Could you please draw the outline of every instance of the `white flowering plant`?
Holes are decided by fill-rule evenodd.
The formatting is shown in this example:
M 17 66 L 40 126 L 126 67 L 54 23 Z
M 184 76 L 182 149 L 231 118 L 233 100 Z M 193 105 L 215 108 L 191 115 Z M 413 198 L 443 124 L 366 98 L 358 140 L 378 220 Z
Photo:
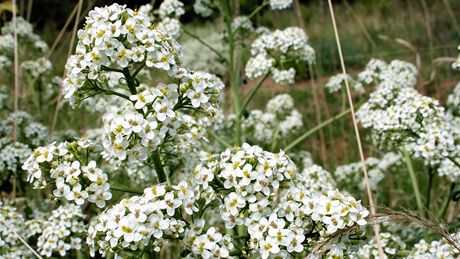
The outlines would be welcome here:
M 290 13 L 293 5 L 297 15 L 299 0 L 266 0 L 250 3 L 251 12 L 228 0 L 195 0 L 193 6 L 178 0 L 166 0 L 133 9 L 121 4 L 95 7 L 85 15 L 83 26 L 75 33 L 77 46 L 66 61 L 63 79 L 54 75 L 45 45 L 32 31 L 32 26 L 19 17 L 16 28 L 8 22 L 2 30 L 0 47 L 9 50 L 0 56 L 0 68 L 9 71 L 12 67 L 10 36 L 15 29 L 23 46 L 33 44 L 41 54 L 32 60 L 23 60 L 20 66 L 26 80 L 36 80 L 47 99 L 55 97 L 56 115 L 59 110 L 60 94 L 47 90 L 61 87 L 62 98 L 74 108 L 83 108 L 91 128 L 73 126 L 66 131 L 50 134 L 55 128 L 43 126 L 45 109 L 39 108 L 34 116 L 18 110 L 16 102 L 0 122 L 0 183 L 2 187 L 0 206 L 0 258 L 159 258 L 459 258 L 458 233 L 458 225 L 450 224 L 448 229 L 431 221 L 431 212 L 440 218 L 453 217 L 456 211 L 450 200 L 458 200 L 459 192 L 456 185 L 460 178 L 460 157 L 458 151 L 460 140 L 459 85 L 446 99 L 446 105 L 416 89 L 419 68 L 405 61 L 372 59 L 360 73 L 342 73 L 320 81 L 328 93 L 342 92 L 342 112 L 321 123 L 321 107 L 317 106 L 317 125 L 311 122 L 304 108 L 309 104 L 295 93 L 288 94 L 284 86 L 275 89 L 260 109 L 255 103 L 263 83 L 294 85 L 301 77 L 299 72 L 308 69 L 311 85 L 315 87 L 316 54 L 304 27 L 263 27 L 258 16 L 264 11 Z M 366 135 L 361 163 L 352 161 L 343 146 L 351 145 L 347 138 L 332 154 L 321 157 L 342 156 L 334 161 L 317 161 L 316 154 L 309 152 L 323 147 L 300 145 L 306 139 L 324 128 L 352 111 L 346 108 L 348 100 L 359 99 L 355 119 Z M 195 34 L 180 22 L 190 10 L 216 24 L 217 31 Z M 420 214 L 382 212 L 375 215 L 374 201 L 395 208 L 399 203 L 415 208 L 413 197 Z M 390 220 L 408 221 L 434 229 L 442 238 L 426 232 L 379 223 Z M 426 172 L 427 185 L 418 185 L 417 172 Z M 256 81 L 252 89 L 243 95 L 242 85 L 249 81 Z M 444 200 L 432 197 L 434 190 L 447 193 Z M 315 88 L 312 93 L 315 103 L 322 94 Z M 421 198 L 420 187 L 427 188 L 427 195 Z M 351 87 L 355 95 L 347 96 L 347 87 Z M 410 182 L 413 186 L 413 194 L 406 185 Z M 0 95 L 1 103 L 10 101 Z

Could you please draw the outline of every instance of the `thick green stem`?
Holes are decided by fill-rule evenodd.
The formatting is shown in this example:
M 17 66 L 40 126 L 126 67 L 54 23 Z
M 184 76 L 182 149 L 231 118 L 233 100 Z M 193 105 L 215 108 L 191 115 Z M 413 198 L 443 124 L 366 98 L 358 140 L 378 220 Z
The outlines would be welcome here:
M 351 111 L 352 110 L 348 109 L 323 122 L 319 124 L 302 135 L 292 142 L 282 150 L 286 152 L 293 148 L 300 143 L 305 139 L 317 131 L 324 127 L 341 118 L 350 113 Z
M 153 151 L 152 157 L 155 169 L 157 174 L 159 184 L 160 183 L 167 182 L 167 177 L 165 172 L 163 166 L 160 156 L 159 150 L 157 149 L 154 153 Z
M 224 0 L 222 8 L 223 8 L 224 21 L 226 25 L 226 30 L 228 34 L 227 38 L 229 46 L 228 51 L 228 72 L 230 79 L 230 84 L 232 93 L 233 105 L 234 113 L 237 115 L 241 112 L 241 105 L 239 89 L 239 71 L 236 70 L 234 64 L 235 44 L 234 33 L 231 26 L 232 20 L 232 13 L 230 5 L 229 0 Z M 236 116 L 235 123 L 235 134 L 234 139 L 236 145 L 241 145 L 241 120 L 239 116 Z
M 408 169 L 412 184 L 414 193 L 416 200 L 417 206 L 420 213 L 422 216 L 424 213 L 424 207 L 422 201 L 420 192 L 417 179 L 412 163 L 409 152 L 404 148 L 402 148 L 402 153 L 403 153 L 407 168 Z
M 125 77 L 129 90 L 132 95 L 136 95 L 137 93 L 136 87 L 134 82 L 134 78 L 132 77 L 128 68 L 127 67 L 123 69 L 123 74 Z
M 255 95 L 259 89 L 262 85 L 263 83 L 267 78 L 269 74 L 268 72 L 258 83 L 256 87 L 252 89 L 251 93 L 250 94 L 246 99 L 242 107 L 240 112 L 239 113 L 239 117 L 241 117 L 244 113 L 244 112 L 252 99 Z

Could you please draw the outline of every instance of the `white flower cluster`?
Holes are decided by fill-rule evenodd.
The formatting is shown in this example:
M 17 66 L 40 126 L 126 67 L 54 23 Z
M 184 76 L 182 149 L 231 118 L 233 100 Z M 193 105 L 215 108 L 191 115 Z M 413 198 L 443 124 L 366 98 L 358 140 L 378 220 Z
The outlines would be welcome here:
M 189 228 L 185 232 L 184 239 L 184 243 L 187 248 L 195 255 L 204 258 L 228 258 L 230 255 L 230 251 L 235 247 L 229 234 L 224 235 L 215 227 L 211 227 L 204 231 L 205 224 L 205 220 L 202 219 L 197 221 Z
M 445 239 L 433 241 L 430 244 L 423 239 L 416 244 L 415 244 L 413 249 L 412 249 L 407 257 L 409 259 L 426 259 L 437 258 L 452 259 L 459 258 L 460 254 L 458 250 L 450 244 Z M 453 235 L 458 239 L 460 235 L 459 232 Z
M 292 67 L 287 70 L 280 70 L 276 68 L 273 69 L 272 73 L 272 77 L 275 82 L 279 84 L 285 85 L 292 84 L 295 82 L 295 76 L 296 72 L 294 68 L 293 69 Z
M 305 167 L 297 176 L 298 183 L 306 189 L 313 193 L 326 193 L 327 191 L 331 191 L 336 189 L 336 183 L 330 172 L 326 171 L 325 169 L 320 166 L 314 164 Z
M 177 0 L 164 0 L 160 5 L 158 10 L 154 11 L 152 4 L 147 4 L 140 7 L 138 11 L 147 17 L 149 17 L 149 19 L 152 23 L 156 23 L 157 29 L 163 32 L 170 37 L 174 38 L 178 38 L 181 33 L 181 25 L 179 19 L 185 12 L 183 3 Z M 155 16 L 157 13 L 158 17 Z
M 371 94 L 369 99 L 358 111 L 356 115 L 363 127 L 371 129 L 373 140 L 381 146 L 388 147 L 404 147 L 404 146 L 416 156 L 425 159 L 425 163 L 439 163 L 440 160 L 451 155 L 455 149 L 455 145 L 452 130 L 445 113 L 444 108 L 440 106 L 438 101 L 420 94 L 413 87 L 404 87 L 400 85 L 398 80 L 394 81 L 387 79 L 378 85 L 377 89 Z
M 43 223 L 41 234 L 38 238 L 37 243 L 39 253 L 47 257 L 51 257 L 56 252 L 62 257 L 66 255 L 70 250 L 77 250 L 81 249 L 83 232 L 85 232 L 84 214 L 82 214 L 80 206 L 69 204 L 60 207 L 57 209 L 52 211 L 51 215 Z
M 146 16 L 123 6 L 115 4 L 101 8 L 97 7 L 89 13 L 85 24 L 85 28 L 78 31 L 78 42 L 75 54 L 68 59 L 66 66 L 66 77 L 63 83 L 65 98 L 70 98 L 74 95 L 84 95 L 85 91 L 103 88 L 98 81 L 107 71 L 116 70 L 124 74 L 126 80 L 128 66 L 136 64 L 140 66 L 144 65 L 150 68 L 156 68 L 167 71 L 175 71 L 181 56 L 180 48 L 175 41 L 169 38 L 162 32 L 154 28 Z
M 232 29 L 232 30 L 237 31 L 237 30 L 241 31 L 245 31 L 250 32 L 254 30 L 254 28 L 251 20 L 246 16 L 238 16 L 234 18 L 231 25 Z
M 315 61 L 315 52 L 312 47 L 308 44 L 308 38 L 304 31 L 297 27 L 290 27 L 283 30 L 276 30 L 270 33 L 265 33 L 259 36 L 251 45 L 251 57 L 248 61 L 245 68 L 245 74 L 250 80 L 267 74 L 271 72 L 274 80 L 281 83 L 292 82 L 295 75 L 295 68 L 298 61 L 312 63 Z
M 163 18 L 172 16 L 174 17 L 178 17 L 182 16 L 185 12 L 184 8 L 184 4 L 178 0 L 164 0 L 160 5 L 158 11 L 160 18 Z
M 292 5 L 293 1 L 294 0 L 270 0 L 269 2 L 271 9 L 276 10 L 280 10 L 288 8 Z
M 363 226 L 368 223 L 365 219 L 369 214 L 368 210 L 362 207 L 361 203 L 350 196 L 345 196 L 336 190 L 327 191 L 325 194 L 312 193 L 301 185 L 297 187 L 295 181 L 281 199 L 275 214 L 285 219 L 281 225 L 270 223 L 264 228 L 260 228 L 258 232 L 269 230 L 266 241 L 270 240 L 269 244 L 277 249 L 279 245 L 284 245 L 287 252 L 307 250 L 315 245 L 318 241 L 326 239 L 339 230 L 356 225 Z M 347 249 L 346 245 L 342 240 L 338 244 L 334 244 L 330 252 L 336 254 L 343 254 Z M 284 222 L 290 226 L 283 228 Z M 279 241 L 283 242 L 289 241 L 287 246 Z M 305 242 L 308 249 L 303 248 Z M 290 230 L 294 233 L 289 235 Z M 270 230 L 274 227 L 276 231 Z M 259 222 L 264 223 L 261 219 Z M 261 244 L 266 246 L 266 243 Z
M 324 194 L 312 192 L 311 185 L 318 184 L 309 177 L 320 174 L 324 179 L 319 180 L 329 181 L 327 173 L 318 167 L 313 167 L 304 171 L 301 177 L 296 172 L 296 167 L 284 153 L 275 154 L 264 151 L 260 147 L 244 144 L 241 148 L 228 149 L 219 155 L 210 157 L 196 168 L 195 179 L 204 191 L 210 185 L 216 192 L 215 199 L 221 201 L 220 214 L 227 228 L 233 228 L 237 225 L 243 225 L 248 228 L 250 253 L 260 255 L 263 259 L 272 256 L 288 256 L 288 253 L 301 253 L 306 251 L 305 243 L 311 246 L 321 238 L 325 238 L 339 230 L 355 224 L 362 225 L 366 224 L 365 218 L 369 212 L 357 201 L 351 197 L 346 197 L 334 190 L 323 189 Z M 282 197 L 277 201 L 277 194 Z M 287 191 L 282 187 L 288 185 Z
M 456 61 L 452 64 L 452 68 L 455 69 L 460 70 L 460 55 L 459 55 Z M 459 43 L 458 50 L 460 50 L 460 45 Z
M 5 172 L 4 174 L 0 174 L 0 179 L 7 178 L 9 174 L 5 171 L 17 174 L 20 170 L 21 166 L 31 154 L 33 149 L 44 142 L 48 136 L 48 129 L 43 125 L 34 121 L 31 115 L 22 111 L 16 113 L 12 113 L 4 120 L 0 120 L 0 172 Z M 17 126 L 17 140 L 13 141 L 12 137 L 13 133 L 13 124 L 16 119 Z
M 446 102 L 446 106 L 448 107 L 448 111 L 456 115 L 458 115 L 460 112 L 460 82 L 456 84 L 456 85 L 454 88 L 452 93 L 448 95 Z
M 191 215 L 199 209 L 193 204 L 197 198 L 187 182 L 182 182 L 177 185 L 172 186 L 161 184 L 146 188 L 143 195 L 123 199 L 123 200 L 99 215 L 91 221 L 88 231 L 88 236 L 86 242 L 90 247 L 92 256 L 97 251 L 104 256 L 110 251 L 117 253 L 122 249 L 136 250 L 152 242 L 155 251 L 159 251 L 168 238 L 176 239 L 185 232 L 186 222 L 180 217 L 176 219 L 175 215 L 180 215 L 183 213 Z
M 195 139 L 199 137 L 202 129 L 193 127 L 197 123 L 195 119 L 183 113 L 183 109 L 189 109 L 203 111 L 196 116 L 209 116 L 214 113 L 221 98 L 221 93 L 224 86 L 222 81 L 216 76 L 203 72 L 190 72 L 186 70 L 182 70 L 181 78 L 176 80 L 177 83 L 166 84 L 160 83 L 154 88 L 145 90 L 129 97 L 136 110 L 124 109 L 119 109 L 116 113 L 110 112 L 104 116 L 104 132 L 102 141 L 107 157 L 119 160 L 144 161 L 148 158 L 147 154 L 149 150 L 154 150 L 159 146 L 170 140 L 175 141 L 179 139 L 174 137 L 184 134 Z M 186 145 L 187 141 L 182 143 Z
M 225 64 L 214 51 L 202 51 L 203 45 L 197 40 L 192 38 L 188 38 L 181 42 L 184 50 L 184 54 L 183 61 L 184 66 L 197 70 L 210 72 L 219 75 L 224 75 L 226 70 Z M 193 33 L 199 37 L 210 45 L 220 53 L 226 53 L 226 47 L 223 43 L 222 34 L 214 31 L 213 29 L 211 32 L 209 26 L 204 28 L 196 28 Z
M 64 198 L 78 205 L 82 205 L 86 200 L 97 205 L 100 208 L 105 207 L 107 200 L 111 199 L 110 186 L 107 181 L 108 177 L 102 170 L 98 168 L 94 160 L 89 161 L 88 154 L 95 149 L 95 145 L 89 141 L 82 140 L 69 143 L 65 142 L 58 144 L 54 143 L 35 149 L 32 155 L 26 161 L 21 168 L 28 172 L 28 181 L 34 184 L 34 188 L 43 188 L 52 181 L 55 185 L 53 191 L 53 195 L 58 198 Z
M 254 133 L 248 135 L 253 136 L 255 140 L 261 144 L 268 144 L 272 142 L 274 138 L 278 138 L 278 134 L 284 138 L 291 136 L 297 132 L 303 125 L 301 113 L 296 110 L 294 106 L 294 100 L 289 94 L 280 94 L 271 99 L 267 104 L 264 111 L 260 110 L 251 110 L 248 117 L 242 121 L 242 126 L 245 131 Z
M 400 87 L 414 87 L 416 83 L 417 79 L 418 72 L 415 66 L 410 63 L 404 61 L 398 60 L 392 60 L 388 65 L 385 61 L 378 59 L 371 59 L 366 66 L 365 70 L 361 72 L 358 76 L 358 80 L 366 85 L 373 84 L 377 84 L 386 82 L 397 85 Z
M 18 212 L 15 208 L 7 204 L 3 204 L 0 200 L 0 258 L 4 259 L 13 258 L 29 258 L 33 257 L 33 255 L 28 248 L 24 246 L 22 242 L 17 238 L 14 232 L 29 235 L 28 228 L 24 225 L 25 220 L 24 216 Z
M 443 159 L 445 160 L 442 160 L 437 169 L 437 173 L 441 176 L 445 176 L 452 182 L 458 182 L 460 179 L 460 168 L 452 161 L 448 159 Z M 459 160 L 458 158 L 453 158 L 458 164 Z
M 406 249 L 406 244 L 397 236 L 387 232 L 381 232 L 380 235 L 380 243 L 383 249 L 384 254 L 382 258 L 396 258 L 403 255 L 400 253 Z M 379 258 L 379 253 L 375 238 L 372 238 L 368 243 L 360 247 L 358 251 L 351 253 L 349 256 L 350 259 L 357 259 L 364 258 L 368 259 L 373 258 Z
M 275 154 L 264 151 L 259 146 L 251 146 L 247 144 L 243 144 L 241 148 L 237 147 L 227 149 L 219 155 L 212 156 L 197 166 L 193 174 L 198 185 L 205 190 L 210 186 L 229 191 L 217 194 L 222 202 L 220 206 L 220 216 L 224 221 L 227 228 L 233 228 L 237 225 L 248 224 L 248 221 L 238 216 L 249 206 L 249 214 L 248 218 L 259 218 L 274 196 L 270 195 L 280 188 L 280 184 L 293 178 L 297 172 L 295 166 L 289 158 L 283 153 Z
M 193 5 L 193 9 L 195 13 L 205 18 L 211 16 L 213 13 L 213 8 L 214 6 L 212 0 L 195 0 L 195 1 Z
M 365 162 L 367 167 L 370 185 L 372 190 L 376 190 L 379 183 L 384 177 L 387 172 L 393 168 L 401 164 L 402 159 L 401 155 L 397 153 L 390 152 L 385 154 L 380 158 L 371 157 L 367 158 Z M 361 162 L 357 162 L 349 164 L 338 166 L 335 171 L 334 174 L 337 180 L 345 186 L 357 186 L 361 190 L 365 190 L 365 186 L 366 187 L 363 175 L 363 171 Z
M 21 63 L 21 69 L 28 75 L 32 78 L 34 78 L 38 77 L 47 72 L 51 71 L 52 68 L 52 64 L 50 60 L 45 57 L 41 57 L 35 60 L 29 60 Z
M 37 35 L 33 32 L 33 28 L 32 24 L 31 24 L 21 17 L 17 17 L 16 22 L 16 32 L 18 37 L 18 41 L 21 46 L 27 46 L 27 52 L 21 52 L 25 56 L 21 56 L 23 62 L 27 62 L 30 58 L 35 59 L 37 54 L 41 55 L 45 53 L 48 49 L 47 44 Z M 10 21 L 5 24 L 1 29 L 0 40 L 0 70 L 11 65 L 13 57 L 13 45 L 14 47 L 13 32 L 14 32 L 13 23 Z
M 349 74 L 345 75 L 342 73 L 331 77 L 328 81 L 325 86 L 329 93 L 332 93 L 337 92 L 343 88 L 344 90 L 345 88 L 345 80 L 348 81 L 349 86 L 354 89 L 355 93 L 358 94 L 363 94 L 366 92 L 365 91 L 362 84 L 358 81 L 353 79 Z

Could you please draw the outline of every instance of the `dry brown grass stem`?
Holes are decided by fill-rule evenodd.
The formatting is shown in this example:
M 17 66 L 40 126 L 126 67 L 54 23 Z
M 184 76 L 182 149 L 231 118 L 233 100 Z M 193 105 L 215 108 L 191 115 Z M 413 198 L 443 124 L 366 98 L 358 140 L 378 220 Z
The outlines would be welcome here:
M 73 50 L 75 40 L 78 28 L 78 23 L 79 25 L 80 19 L 81 11 L 83 3 L 83 0 L 79 0 L 77 7 L 78 5 L 78 7 L 75 20 L 71 38 L 68 51 L 66 60 L 69 58 Z M 59 90 L 56 102 L 56 106 L 54 112 L 50 129 L 50 132 L 53 132 L 56 125 L 58 114 L 59 113 L 60 105 L 62 97 L 62 85 L 59 89 Z M 63 79 L 65 76 L 66 72 L 65 68 L 64 70 Z
M 370 186 L 367 169 L 360 136 L 359 130 L 356 119 L 353 101 L 348 80 L 345 78 L 345 83 L 348 100 L 350 106 L 353 125 L 359 152 L 361 163 L 363 169 L 365 180 L 367 193 L 369 201 L 370 207 L 370 213 L 373 218 L 376 214 L 376 211 L 374 203 L 373 196 Z M 344 61 L 340 40 L 336 23 L 335 18 L 333 7 L 331 0 L 328 0 L 329 9 L 335 36 L 337 45 L 341 68 L 344 75 L 347 75 L 346 67 Z M 384 258 L 384 254 L 380 238 L 380 233 L 378 225 L 373 225 L 373 229 L 375 234 L 376 242 L 378 249 L 380 258 L 383 259 Z
M 60 42 L 64 33 L 75 15 L 76 11 L 77 12 L 79 4 L 76 4 L 74 8 L 69 16 L 66 21 L 64 25 L 61 29 L 48 52 L 46 56 L 48 58 L 50 58 L 51 55 Z
M 428 217 L 424 217 L 419 214 L 415 212 L 410 210 L 404 209 L 400 211 L 396 211 L 385 207 L 383 207 L 379 210 L 383 211 L 370 219 L 370 224 L 395 223 L 405 223 L 429 229 L 438 235 L 443 238 L 451 245 L 460 252 L 460 240 L 456 237 L 451 234 L 445 224 L 439 220 L 432 217 L 429 213 Z
M 410 210 L 404 209 L 400 211 L 396 211 L 386 207 L 380 207 L 381 212 L 370 218 L 369 219 L 369 224 L 376 225 L 384 223 L 388 223 L 409 224 L 428 229 L 432 231 L 447 241 L 451 245 L 460 252 L 460 240 L 451 234 L 444 223 L 434 218 L 429 214 L 428 218 L 421 216 L 415 212 Z M 312 248 L 311 253 L 308 257 L 314 258 L 318 258 L 342 237 L 353 233 L 360 226 L 356 225 L 339 230 L 322 242 L 319 242 Z
M 17 11 L 16 0 L 13 0 L 12 4 L 13 18 L 12 16 L 13 28 L 13 50 L 14 60 L 13 64 L 14 68 L 14 85 L 13 110 L 15 117 L 13 121 L 13 141 L 16 142 L 17 140 L 17 121 L 16 117 L 18 110 L 19 88 L 19 63 L 18 50 L 17 27 Z

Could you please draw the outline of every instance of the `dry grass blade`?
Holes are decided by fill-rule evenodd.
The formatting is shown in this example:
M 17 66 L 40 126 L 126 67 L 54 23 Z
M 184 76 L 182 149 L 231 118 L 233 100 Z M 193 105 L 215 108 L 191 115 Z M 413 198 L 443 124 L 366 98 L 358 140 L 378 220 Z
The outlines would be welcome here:
M 83 0 L 79 0 L 78 4 L 78 8 L 72 33 L 72 35 L 67 55 L 67 59 L 69 58 L 73 50 L 73 47 L 75 39 L 77 33 L 78 25 L 80 21 L 81 10 L 83 4 Z M 59 113 L 60 105 L 62 97 L 62 85 L 59 90 L 56 102 L 56 105 L 52 120 L 51 126 L 50 128 L 50 132 L 53 132 L 56 125 L 58 113 Z M 64 70 L 63 79 L 65 76 L 65 72 L 66 74 L 65 68 Z
M 330 236 L 330 237 L 325 240 L 321 242 L 319 242 L 312 248 L 311 253 L 306 257 L 309 258 L 321 258 L 321 257 L 327 250 L 330 247 L 334 244 L 338 242 L 341 237 L 351 234 L 356 230 L 359 226 L 355 224 L 355 225 L 341 229 L 336 232 Z
M 345 83 L 348 100 L 350 107 L 353 125 L 361 162 L 361 165 L 363 169 L 366 186 L 366 188 L 370 206 L 370 212 L 371 216 L 376 216 L 376 210 L 374 204 L 373 195 L 371 190 L 370 185 L 367 169 L 359 131 L 356 119 L 352 96 L 348 80 L 345 78 Z M 328 3 L 333 26 L 341 66 L 343 75 L 346 76 L 347 74 L 339 36 L 334 13 L 333 6 L 331 0 L 328 0 Z M 374 225 L 373 227 L 380 258 L 382 259 L 384 258 L 384 254 L 380 238 L 379 225 Z
M 460 240 L 452 235 L 445 224 L 439 220 L 435 219 L 431 217 L 427 218 L 421 216 L 415 212 L 410 210 L 405 209 L 401 211 L 397 211 L 387 208 L 381 208 L 382 212 L 371 218 L 370 223 L 373 224 L 378 224 L 391 222 L 406 223 L 412 224 L 417 226 L 427 228 L 431 230 L 435 233 L 444 238 L 448 243 L 454 247 L 460 252 Z
M 13 111 L 15 115 L 17 114 L 18 110 L 19 88 L 19 69 L 18 50 L 17 27 L 17 11 L 16 0 L 13 0 L 12 5 L 13 15 L 12 19 L 13 27 L 13 45 L 14 65 L 13 63 L 14 69 L 14 94 L 13 107 Z M 14 119 L 13 122 L 13 141 L 16 142 L 17 140 L 17 122 L 16 115 Z

